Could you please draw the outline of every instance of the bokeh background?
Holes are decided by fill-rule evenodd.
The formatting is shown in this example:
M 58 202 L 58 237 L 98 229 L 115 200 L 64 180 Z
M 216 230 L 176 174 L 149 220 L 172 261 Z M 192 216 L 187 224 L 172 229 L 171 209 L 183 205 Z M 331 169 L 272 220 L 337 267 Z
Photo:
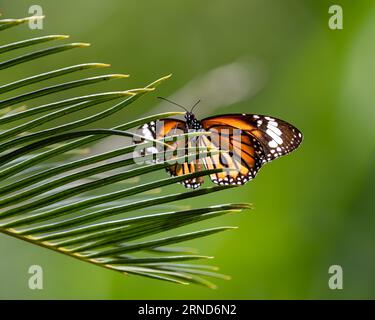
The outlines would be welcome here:
M 142 86 L 166 74 L 173 73 L 173 78 L 161 86 L 156 93 L 146 96 L 116 116 L 103 120 L 100 126 L 110 126 L 147 114 L 176 108 L 159 104 L 155 96 L 173 97 L 183 104 L 190 105 L 199 98 L 203 100 L 196 114 L 200 117 L 229 112 L 269 114 L 292 122 L 303 132 L 305 138 L 300 149 L 292 154 L 267 165 L 254 180 L 243 187 L 195 200 L 197 205 L 231 202 L 253 202 L 255 210 L 206 222 L 201 226 L 236 225 L 239 229 L 188 243 L 201 253 L 215 256 L 214 264 L 220 266 L 222 272 L 233 276 L 231 281 L 217 281 L 219 288 L 212 290 L 196 286 L 181 286 L 133 276 L 126 277 L 5 236 L 0 235 L 0 299 L 69 299 L 344 299 L 375 298 L 375 197 L 375 125 L 375 89 L 374 85 L 375 63 L 375 6 L 373 1 L 255 0 L 183 0 L 179 1 L 165 0 L 74 0 L 58 1 L 0 0 L 0 10 L 5 18 L 25 17 L 31 4 L 40 4 L 46 16 L 43 30 L 29 30 L 26 25 L 2 33 L 1 44 L 37 35 L 70 34 L 73 41 L 92 42 L 92 47 L 78 51 L 71 51 L 12 69 L 0 83 L 80 62 L 106 62 L 112 65 L 110 73 L 131 73 L 131 78 L 99 85 L 103 89 L 132 88 Z M 27 286 L 28 269 L 34 263 L 44 268 L 44 289 L 31 291 Z M 328 29 L 328 7 L 333 4 L 341 4 L 344 14 L 344 30 Z M 341 265 L 344 272 L 344 289 L 332 291 L 328 286 L 328 267 L 335 264 Z M 95 87 L 77 90 L 92 92 Z

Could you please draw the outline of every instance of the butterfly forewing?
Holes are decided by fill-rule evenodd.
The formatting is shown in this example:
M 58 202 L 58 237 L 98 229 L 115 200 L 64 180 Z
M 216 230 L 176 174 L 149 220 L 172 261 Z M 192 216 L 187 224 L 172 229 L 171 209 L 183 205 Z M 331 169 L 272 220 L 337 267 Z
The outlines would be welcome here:
M 295 149 L 299 146 L 302 140 L 302 135 L 300 131 L 296 128 L 290 124 L 282 120 L 266 116 L 252 115 L 251 117 L 253 122 L 256 123 L 258 130 L 255 130 L 252 132 L 262 144 L 264 148 L 267 162 L 271 161 L 279 157 L 289 153 Z
M 263 159 L 263 163 L 271 161 L 281 156 L 289 153 L 298 147 L 302 140 L 302 135 L 300 131 L 290 124 L 282 120 L 267 116 L 262 115 L 244 114 L 231 114 L 207 118 L 202 121 L 203 127 L 207 130 L 211 130 L 216 127 L 224 125 L 239 129 L 246 132 L 256 138 L 261 144 L 265 158 Z

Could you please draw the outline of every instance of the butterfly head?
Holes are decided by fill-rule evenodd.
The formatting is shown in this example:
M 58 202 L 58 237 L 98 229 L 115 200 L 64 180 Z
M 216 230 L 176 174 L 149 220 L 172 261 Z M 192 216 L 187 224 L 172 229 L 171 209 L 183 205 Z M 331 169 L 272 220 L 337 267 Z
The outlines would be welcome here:
M 196 119 L 195 115 L 193 113 L 194 108 L 199 104 L 201 100 L 198 100 L 192 107 L 190 111 L 183 106 L 168 99 L 162 97 L 158 97 L 158 98 L 166 101 L 180 107 L 181 108 L 186 111 L 185 116 L 186 125 L 188 129 L 196 130 L 200 130 L 204 128 L 203 127 L 200 121 Z
M 186 112 L 185 114 L 185 118 L 188 129 L 190 129 L 199 130 L 203 128 L 201 123 L 195 116 L 192 112 Z

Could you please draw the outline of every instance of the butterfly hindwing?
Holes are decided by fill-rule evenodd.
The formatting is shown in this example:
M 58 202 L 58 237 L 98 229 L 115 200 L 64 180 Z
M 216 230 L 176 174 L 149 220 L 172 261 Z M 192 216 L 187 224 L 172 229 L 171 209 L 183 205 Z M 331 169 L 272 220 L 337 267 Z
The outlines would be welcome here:
M 228 131 L 231 132 L 232 139 L 229 144 L 233 150 L 232 164 L 238 169 L 210 177 L 213 182 L 221 184 L 243 184 L 252 179 L 253 179 L 263 164 L 291 152 L 298 147 L 302 139 L 302 135 L 299 130 L 285 121 L 270 117 L 261 115 L 243 114 L 232 114 L 206 118 L 201 121 L 204 129 L 211 132 L 211 136 L 225 137 Z M 222 162 L 218 161 L 211 163 L 213 159 L 204 162 L 210 167 L 225 167 Z M 211 141 L 220 149 L 222 149 L 216 139 Z M 232 134 L 238 130 L 237 134 Z
M 216 148 L 220 150 L 220 154 L 216 154 L 210 157 L 202 158 L 207 169 L 222 169 L 223 171 L 209 176 L 214 183 L 224 185 L 240 185 L 245 183 L 255 177 L 262 164 L 264 157 L 263 151 L 260 143 L 252 136 L 244 131 L 236 129 L 232 127 L 224 126 L 218 126 L 210 130 L 210 135 L 201 137 L 200 142 L 202 147 Z
M 167 172 L 172 176 L 178 176 L 182 175 L 196 172 L 204 170 L 201 159 L 197 158 L 198 159 L 190 159 L 189 162 L 181 163 L 176 163 L 167 168 Z M 189 179 L 183 181 L 182 184 L 187 188 L 197 189 L 202 185 L 204 181 L 204 176 L 195 178 Z M 180 150 L 184 148 L 186 150 L 184 155 L 188 155 L 188 150 L 192 150 L 192 148 L 196 146 L 191 139 L 186 139 L 185 145 L 179 147 Z
M 173 159 L 183 156 L 183 154 L 187 154 L 187 149 L 192 147 L 191 140 L 179 139 L 170 140 L 168 137 L 175 136 L 188 132 L 185 122 L 177 119 L 163 119 L 143 125 L 140 129 L 140 134 L 146 137 L 156 139 L 167 138 L 165 142 L 171 146 L 165 150 L 169 161 L 173 162 Z M 175 163 L 165 169 L 172 176 L 179 176 L 203 170 L 203 165 L 199 158 L 185 163 Z M 186 188 L 191 188 L 195 189 L 200 187 L 204 180 L 203 176 L 198 178 L 188 179 L 181 182 Z M 147 148 L 143 154 L 155 153 L 159 151 L 154 147 L 150 148 Z M 186 150 L 182 154 L 181 150 Z

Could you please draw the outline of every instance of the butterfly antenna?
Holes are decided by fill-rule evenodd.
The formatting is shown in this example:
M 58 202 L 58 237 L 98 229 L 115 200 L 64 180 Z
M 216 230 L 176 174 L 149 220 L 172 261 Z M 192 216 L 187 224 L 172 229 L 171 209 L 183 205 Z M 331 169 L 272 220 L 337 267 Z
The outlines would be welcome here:
M 166 98 L 160 97 L 156 97 L 159 99 L 164 100 L 170 103 L 180 107 L 181 108 L 187 112 L 189 112 L 186 108 L 181 105 L 170 100 Z
M 193 106 L 190 112 L 192 113 L 194 109 L 201 101 L 200 98 Z

